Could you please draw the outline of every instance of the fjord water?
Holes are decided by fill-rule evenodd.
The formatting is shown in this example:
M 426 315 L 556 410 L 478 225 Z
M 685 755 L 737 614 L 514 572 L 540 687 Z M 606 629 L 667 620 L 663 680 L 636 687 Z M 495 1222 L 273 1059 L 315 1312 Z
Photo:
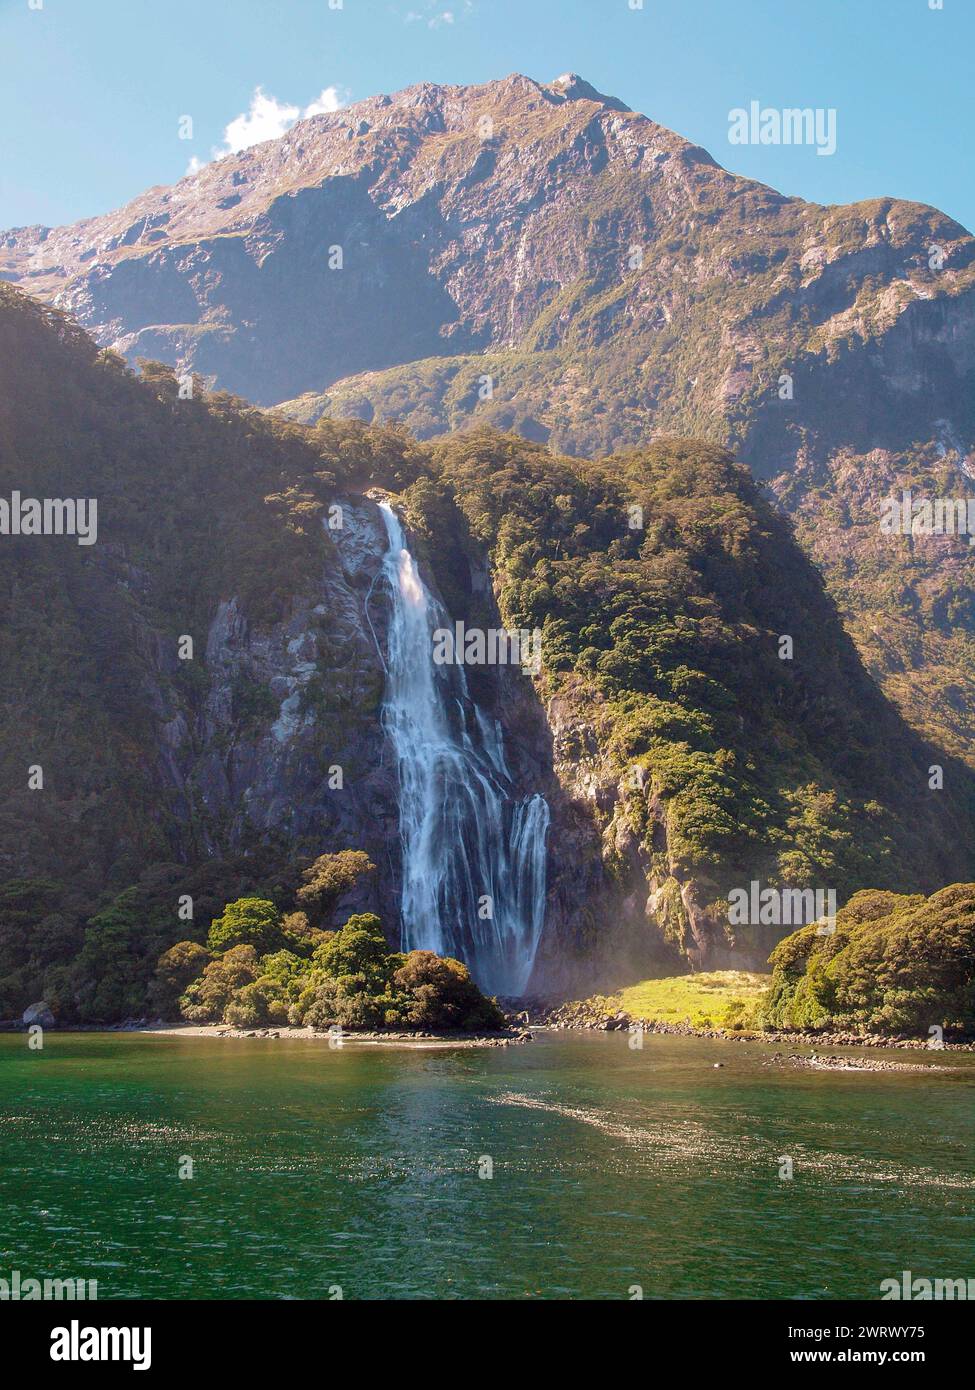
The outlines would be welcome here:
M 763 1065 L 771 1047 L 649 1036 L 642 1051 L 631 1051 L 624 1036 L 543 1034 L 533 1044 L 505 1048 L 412 1050 L 354 1044 L 333 1050 L 323 1041 L 205 1039 L 123 1034 L 48 1034 L 43 1051 L 30 1052 L 24 1035 L 0 1035 L 0 1276 L 97 1278 L 100 1298 L 325 1298 L 339 1285 L 345 1298 L 626 1299 L 637 1284 L 646 1298 L 878 1298 L 880 1281 L 909 1268 L 916 1277 L 971 1276 L 975 1202 L 975 1057 L 907 1054 L 932 1066 L 930 1074 L 797 1072 Z M 783 1155 L 793 1158 L 794 1178 L 779 1179 Z M 177 1176 L 182 1158 L 193 1159 L 193 1179 Z M 479 1177 L 489 1157 L 494 1177 Z
M 499 729 L 471 700 L 462 666 L 435 666 L 433 631 L 450 626 L 450 619 L 423 581 L 392 507 L 380 504 L 389 542 L 383 565 L 391 600 L 383 722 L 396 756 L 399 781 L 399 813 L 402 850 L 401 949 L 424 949 L 464 960 L 480 987 L 490 993 L 519 997 L 527 988 L 544 922 L 549 808 L 540 793 L 520 800 L 514 796 Z

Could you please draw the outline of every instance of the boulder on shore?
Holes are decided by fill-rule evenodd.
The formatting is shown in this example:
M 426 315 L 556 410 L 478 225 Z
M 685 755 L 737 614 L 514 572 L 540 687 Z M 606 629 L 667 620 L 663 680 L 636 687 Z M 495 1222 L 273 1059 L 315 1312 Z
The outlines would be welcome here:
M 44 1000 L 29 1006 L 23 1013 L 22 1020 L 25 1027 L 39 1025 L 44 1028 L 53 1028 L 56 1024 L 55 1017 L 48 1004 Z

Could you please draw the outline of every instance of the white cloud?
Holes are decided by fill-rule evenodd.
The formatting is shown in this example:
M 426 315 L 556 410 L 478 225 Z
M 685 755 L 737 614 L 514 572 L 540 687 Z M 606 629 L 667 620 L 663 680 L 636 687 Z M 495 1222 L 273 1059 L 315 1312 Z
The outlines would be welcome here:
M 253 93 L 248 111 L 237 116 L 227 126 L 224 133 L 225 148 L 220 153 L 236 153 L 257 143 L 277 138 L 285 133 L 300 116 L 300 107 L 278 102 L 275 97 L 266 95 L 259 85 Z
M 184 177 L 192 176 L 198 173 L 205 165 L 206 161 L 202 160 L 195 155 L 192 155 L 189 161 L 185 172 Z
M 332 85 L 322 89 L 318 97 L 303 109 L 291 104 L 281 102 L 258 86 L 253 93 L 248 111 L 235 117 L 225 128 L 223 148 L 213 150 L 214 158 L 241 151 L 253 145 L 280 137 L 299 119 L 337 111 L 346 104 L 347 97 L 338 86 Z
M 453 9 L 438 9 L 438 0 L 427 0 L 424 12 L 409 9 L 403 18 L 406 24 L 423 23 L 430 29 L 437 29 L 445 25 L 454 25 L 457 19 L 457 12 Z M 473 10 L 472 0 L 464 0 L 461 18 Z
M 345 101 L 341 95 L 339 90 L 335 85 L 324 88 L 317 99 L 307 106 L 302 113 L 304 119 L 315 115 L 334 112 L 340 109 L 345 105 Z

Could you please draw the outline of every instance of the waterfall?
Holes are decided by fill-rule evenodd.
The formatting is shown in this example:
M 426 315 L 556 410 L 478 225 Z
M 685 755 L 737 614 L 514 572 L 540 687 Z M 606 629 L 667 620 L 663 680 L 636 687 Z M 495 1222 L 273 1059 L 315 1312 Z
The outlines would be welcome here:
M 382 568 L 392 596 L 383 723 L 397 760 L 402 861 L 402 950 L 425 949 L 464 960 L 480 987 L 491 993 L 519 996 L 528 985 L 544 922 L 549 805 L 539 793 L 517 800 L 505 758 L 500 726 L 478 709 L 469 695 L 463 665 L 439 666 L 433 661 L 433 632 L 450 624 L 447 613 L 424 584 L 393 509 L 383 502 L 381 510 L 389 542 Z

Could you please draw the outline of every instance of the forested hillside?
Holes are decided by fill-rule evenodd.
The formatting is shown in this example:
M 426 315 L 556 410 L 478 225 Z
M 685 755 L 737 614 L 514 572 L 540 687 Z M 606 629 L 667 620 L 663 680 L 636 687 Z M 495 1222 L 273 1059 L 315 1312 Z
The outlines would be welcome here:
M 376 913 L 391 944 L 398 935 L 397 785 L 382 726 L 386 602 L 379 576 L 386 541 L 375 500 L 387 496 L 405 518 L 419 562 L 454 619 L 542 629 L 544 659 L 537 679 L 495 668 L 471 672 L 472 699 L 502 728 L 515 786 L 543 788 L 552 808 L 545 934 L 536 984 L 556 986 L 666 960 L 760 962 L 777 934 L 730 930 L 725 903 L 729 887 L 755 877 L 787 884 L 925 891 L 971 874 L 972 799 L 970 773 L 914 736 L 867 676 L 816 573 L 742 467 L 716 446 L 671 439 L 600 462 L 557 456 L 516 436 L 481 430 L 420 446 L 404 432 L 351 421 L 287 424 L 220 393 L 183 397 L 172 371 L 150 362 L 139 376 L 54 312 L 0 286 L 0 494 L 98 498 L 97 544 L 79 547 L 70 536 L 0 536 L 0 686 L 5 714 L 0 742 L 0 1017 L 56 990 L 81 1017 L 97 1020 L 139 1010 L 160 952 L 181 939 L 201 942 L 226 903 L 251 892 L 285 909 L 303 866 L 324 852 L 365 851 L 378 871 L 350 894 L 344 910 Z M 176 913 L 184 895 L 195 901 L 191 928 Z M 944 765 L 944 789 L 929 788 L 931 763 Z

